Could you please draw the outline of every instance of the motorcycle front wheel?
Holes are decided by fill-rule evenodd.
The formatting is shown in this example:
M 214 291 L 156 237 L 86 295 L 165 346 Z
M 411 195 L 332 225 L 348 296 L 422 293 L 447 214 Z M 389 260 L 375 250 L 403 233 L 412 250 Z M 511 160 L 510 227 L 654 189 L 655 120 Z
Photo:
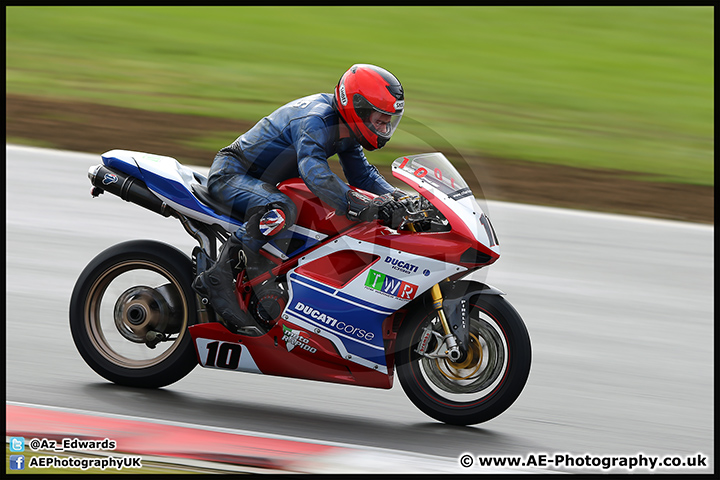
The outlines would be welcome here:
M 191 285 L 193 278 L 191 261 L 184 253 L 169 245 L 151 240 L 135 240 L 116 245 L 102 252 L 90 262 L 78 278 L 71 297 L 69 313 L 70 327 L 75 345 L 85 362 L 97 373 L 106 379 L 119 385 L 148 388 L 158 388 L 174 383 L 188 374 L 198 364 L 188 327 L 196 322 L 196 297 Z
M 424 352 L 435 352 L 443 334 L 442 325 L 435 311 L 419 312 L 402 323 L 397 339 L 398 350 L 395 357 L 401 386 L 412 403 L 430 417 L 445 423 L 457 425 L 470 425 L 485 422 L 501 414 L 511 406 L 521 393 L 529 375 L 531 360 L 531 345 L 527 330 L 519 314 L 503 297 L 495 295 L 475 295 L 469 303 L 470 343 L 466 357 L 457 363 L 447 358 L 431 358 L 419 354 L 417 350 L 422 338 L 429 343 Z

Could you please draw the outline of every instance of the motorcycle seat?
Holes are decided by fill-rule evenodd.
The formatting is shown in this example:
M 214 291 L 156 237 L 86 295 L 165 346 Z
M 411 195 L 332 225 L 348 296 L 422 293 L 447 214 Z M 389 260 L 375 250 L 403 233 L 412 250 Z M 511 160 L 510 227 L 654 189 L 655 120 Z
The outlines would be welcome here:
M 191 186 L 192 192 L 201 202 L 214 210 L 217 214 L 228 216 L 240 222 L 244 222 L 244 219 L 240 215 L 235 213 L 230 207 L 214 199 L 210 194 L 206 186 L 199 184 L 192 184 Z

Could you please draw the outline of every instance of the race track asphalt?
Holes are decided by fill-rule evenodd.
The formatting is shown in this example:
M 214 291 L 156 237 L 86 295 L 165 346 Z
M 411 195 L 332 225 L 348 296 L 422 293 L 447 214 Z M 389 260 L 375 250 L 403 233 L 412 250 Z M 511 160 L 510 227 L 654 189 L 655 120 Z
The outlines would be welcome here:
M 477 427 L 453 427 L 436 422 L 417 410 L 406 398 L 398 382 L 388 391 L 196 368 L 187 378 L 157 391 L 119 387 L 105 381 L 86 366 L 73 345 L 68 325 L 68 304 L 74 282 L 86 264 L 102 250 L 123 240 L 147 238 L 168 242 L 189 253 L 195 244 L 176 220 L 160 216 L 108 194 L 92 199 L 86 170 L 101 160 L 97 155 L 7 145 L 6 188 L 6 348 L 6 400 L 231 429 L 382 448 L 457 459 L 461 454 L 486 455 L 570 454 L 601 456 L 667 455 L 692 456 L 699 453 L 709 457 L 707 469 L 662 470 L 669 472 L 714 473 L 714 321 L 714 226 L 490 202 L 488 212 L 500 240 L 503 256 L 487 271 L 474 275 L 503 291 L 525 320 L 533 343 L 533 364 L 528 384 L 516 403 L 498 418 Z M 600 468 L 568 470 L 601 474 Z

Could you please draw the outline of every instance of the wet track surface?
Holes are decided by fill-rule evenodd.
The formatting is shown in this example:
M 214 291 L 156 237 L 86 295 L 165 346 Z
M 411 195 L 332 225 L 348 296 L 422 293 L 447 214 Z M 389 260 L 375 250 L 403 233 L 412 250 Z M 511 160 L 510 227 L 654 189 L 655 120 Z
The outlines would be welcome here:
M 500 417 L 478 427 L 450 427 L 428 418 L 407 400 L 397 380 L 389 391 L 196 368 L 189 376 L 174 385 L 155 391 L 119 387 L 106 382 L 83 363 L 72 342 L 66 313 L 74 282 L 86 264 L 103 249 L 124 240 L 146 238 L 168 242 L 189 253 L 195 244 L 175 219 L 160 216 L 108 194 L 92 200 L 86 170 L 100 161 L 99 155 L 8 147 L 6 172 L 7 386 L 6 400 L 166 420 L 393 449 L 456 458 L 463 453 L 515 455 L 567 452 L 579 455 L 708 455 L 708 473 L 714 471 L 713 252 L 714 227 L 709 226 L 493 203 L 488 210 L 503 249 L 500 261 L 478 277 L 501 289 L 526 321 L 533 345 L 533 364 L 528 384 L 516 403 Z

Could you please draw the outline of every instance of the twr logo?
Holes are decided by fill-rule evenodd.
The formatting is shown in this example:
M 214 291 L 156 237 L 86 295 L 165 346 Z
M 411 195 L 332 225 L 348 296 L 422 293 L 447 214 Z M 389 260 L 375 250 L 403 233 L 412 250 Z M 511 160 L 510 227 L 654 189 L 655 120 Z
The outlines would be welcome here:
M 410 300 L 414 299 L 418 286 L 371 269 L 366 279 L 365 286 L 385 294 L 406 300 Z

